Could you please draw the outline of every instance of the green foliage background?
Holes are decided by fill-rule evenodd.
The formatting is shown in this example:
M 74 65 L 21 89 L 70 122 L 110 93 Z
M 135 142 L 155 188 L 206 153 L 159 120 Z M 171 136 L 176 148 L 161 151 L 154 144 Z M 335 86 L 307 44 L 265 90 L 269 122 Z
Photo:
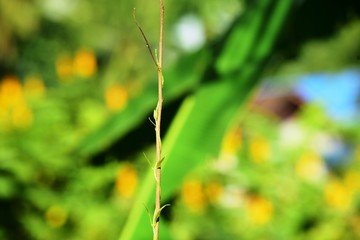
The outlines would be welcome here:
M 165 158 L 162 181 L 163 202 L 172 204 L 165 212 L 161 224 L 161 239 L 354 239 L 360 237 L 359 188 L 359 123 L 344 126 L 331 120 L 317 104 L 304 105 L 294 122 L 306 134 L 295 147 L 287 148 L 278 143 L 281 133 L 281 122 L 249 110 L 249 105 L 263 77 L 337 70 L 358 65 L 360 26 L 355 9 L 346 20 L 340 18 L 341 27 L 325 37 L 312 40 L 311 35 L 286 44 L 296 21 L 302 21 L 297 11 L 310 1 L 202 1 L 165 1 L 166 14 L 164 88 L 165 108 L 163 154 Z M 152 46 L 156 46 L 158 31 L 158 3 L 140 0 L 134 1 L 94 0 L 88 1 L 0 0 L 0 76 L 2 81 L 0 111 L 0 239 L 150 239 L 152 234 L 146 208 L 152 209 L 154 202 L 154 182 L 152 170 L 145 160 L 152 162 L 154 138 L 149 118 L 157 99 L 156 72 L 132 18 L 133 7 L 137 9 L 137 17 Z M 321 129 L 328 129 L 327 134 L 347 141 L 353 148 L 346 157 L 348 163 L 332 169 L 325 166 L 325 160 L 309 146 L 309 139 L 315 138 Z M 197 51 L 185 52 L 179 47 L 173 33 L 180 18 L 189 13 L 197 16 L 204 24 L 206 43 Z M 305 152 L 312 156 L 305 163 L 320 171 L 303 175 L 301 160 Z M 234 145 L 230 162 L 222 162 L 227 144 Z M 241 129 L 240 137 L 227 142 L 225 137 Z

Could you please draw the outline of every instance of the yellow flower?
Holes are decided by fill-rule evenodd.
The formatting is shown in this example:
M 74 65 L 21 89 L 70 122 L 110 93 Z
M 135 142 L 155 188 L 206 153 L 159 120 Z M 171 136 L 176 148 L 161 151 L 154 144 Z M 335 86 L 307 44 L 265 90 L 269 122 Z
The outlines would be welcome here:
M 188 179 L 190 180 L 186 180 L 182 187 L 182 198 L 184 202 L 188 207 L 190 209 L 194 211 L 195 212 L 202 212 L 204 209 L 206 203 L 205 198 L 205 196 L 201 182 L 195 179 Z
M 58 57 L 56 61 L 56 71 L 61 81 L 68 81 L 70 77 L 72 77 L 74 72 L 73 63 L 73 62 L 72 58 L 66 55 L 62 55 Z
M 217 182 L 214 181 L 207 184 L 206 184 L 205 188 L 205 192 L 208 200 L 212 203 L 217 203 L 222 195 L 223 193 L 223 186 L 218 182 Z
M 233 129 L 226 134 L 223 140 L 222 147 L 222 153 L 225 154 L 232 154 L 232 155 L 236 154 L 236 153 L 241 146 L 242 140 L 241 131 L 238 127 L 237 129 Z
M 105 96 L 106 104 L 107 108 L 111 111 L 116 111 L 124 109 L 126 107 L 128 100 L 128 93 L 126 89 L 122 86 L 118 85 L 113 85 L 106 89 Z
M 82 49 L 78 51 L 77 52 L 74 59 L 74 67 L 75 73 L 82 77 L 87 78 L 91 77 L 92 76 L 96 73 L 97 67 L 96 59 L 94 54 L 92 50 Z
M 8 75 L 10 76 L 5 76 L 2 81 L 0 87 L 0 100 L 2 105 L 6 108 L 10 108 L 23 104 L 24 100 L 23 92 L 21 84 L 18 78 L 14 76 Z
M 273 207 L 272 202 L 266 199 L 259 196 L 253 196 L 248 199 L 246 206 L 246 211 L 248 218 L 250 222 L 256 225 L 260 225 L 267 224 L 271 219 L 273 215 Z
M 47 223 L 50 227 L 54 228 L 58 228 L 62 226 L 66 223 L 68 215 L 67 210 L 62 207 L 57 205 L 52 205 L 54 206 L 51 206 L 46 210 L 45 217 Z
M 14 76 L 6 76 L 1 83 L 0 88 L 0 121 L 2 125 L 2 130 L 10 129 L 11 127 L 20 128 L 25 128 L 29 127 L 32 123 L 33 118 L 31 109 L 28 107 L 24 97 L 23 92 L 22 86 L 19 80 Z
M 256 137 L 252 139 L 250 143 L 250 155 L 252 160 L 256 163 L 262 163 L 268 160 L 271 154 L 271 148 L 268 140 L 264 138 L 260 137 Z
M 138 177 L 136 169 L 131 165 L 129 164 L 119 170 L 116 180 L 116 189 L 118 194 L 122 197 L 127 199 L 131 199 L 133 196 L 136 190 L 138 182 Z
M 40 77 L 36 76 L 30 76 L 25 79 L 24 89 L 25 93 L 31 97 L 39 98 L 43 96 L 45 92 L 45 87 L 43 81 Z
M 331 207 L 341 210 L 346 210 L 351 206 L 352 202 L 352 194 L 350 190 L 348 189 L 344 183 L 337 179 L 331 179 L 326 185 L 324 190 L 325 198 L 326 203 Z
M 323 161 L 320 155 L 315 153 L 309 152 L 305 152 L 307 153 L 302 154 L 296 164 L 295 169 L 297 175 L 301 178 L 308 181 L 315 181 L 320 180 L 323 175 L 324 177 L 325 169 L 326 169 Z

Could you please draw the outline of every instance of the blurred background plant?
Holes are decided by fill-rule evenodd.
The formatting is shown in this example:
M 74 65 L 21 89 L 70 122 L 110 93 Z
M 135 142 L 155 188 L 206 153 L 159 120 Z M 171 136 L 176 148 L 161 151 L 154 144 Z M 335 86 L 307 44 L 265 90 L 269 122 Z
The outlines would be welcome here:
M 329 2 L 322 0 L 286 1 L 183 1 L 166 1 L 165 62 L 164 156 L 163 199 L 172 206 L 164 210 L 160 236 L 165 239 L 360 239 L 360 136 L 359 107 L 360 75 L 360 4 L 356 1 Z M 132 18 L 133 7 L 137 8 L 137 17 L 151 44 L 155 47 L 158 25 L 158 5 L 149 1 L 81 0 L 0 0 L 0 239 L 148 239 L 152 234 L 145 206 L 152 210 L 153 174 L 143 153 L 153 162 L 155 140 L 152 125 L 148 120 L 156 103 L 156 71 Z

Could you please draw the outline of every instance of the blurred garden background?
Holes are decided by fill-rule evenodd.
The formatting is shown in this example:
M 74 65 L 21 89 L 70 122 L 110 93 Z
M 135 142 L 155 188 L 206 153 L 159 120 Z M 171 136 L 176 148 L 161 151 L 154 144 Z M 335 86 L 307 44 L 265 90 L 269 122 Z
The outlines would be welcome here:
M 172 204 L 161 213 L 160 239 L 192 240 L 231 239 L 360 239 L 360 127 L 359 114 L 360 92 L 360 2 L 356 0 L 333 1 L 317 0 L 239 0 L 175 1 L 165 0 L 164 77 L 164 105 L 162 124 L 164 163 L 162 181 L 163 204 Z M 154 161 L 155 132 L 151 120 L 157 99 L 157 71 L 133 19 L 133 8 L 153 50 L 158 47 L 159 9 L 157 1 L 135 0 L 0 0 L 0 239 L 42 240 L 71 239 L 91 240 L 114 239 L 151 239 L 152 231 L 147 211 L 154 211 L 154 180 L 151 165 Z

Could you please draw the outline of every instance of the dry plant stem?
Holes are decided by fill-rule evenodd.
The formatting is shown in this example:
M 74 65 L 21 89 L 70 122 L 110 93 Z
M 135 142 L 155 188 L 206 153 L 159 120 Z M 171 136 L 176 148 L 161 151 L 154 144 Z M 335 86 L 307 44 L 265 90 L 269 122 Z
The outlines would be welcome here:
M 161 124 L 161 118 L 163 99 L 162 93 L 163 83 L 162 65 L 163 59 L 163 36 L 164 14 L 164 9 L 163 2 L 164 1 L 160 0 L 160 27 L 159 42 L 158 63 L 157 61 L 158 69 L 158 100 L 156 108 L 157 114 L 155 121 L 156 143 L 156 170 L 155 168 L 156 174 L 156 195 L 155 208 L 155 212 L 160 214 L 161 208 L 161 164 L 162 160 L 161 151 L 161 132 L 160 128 Z M 159 217 L 155 221 L 153 240 L 159 240 Z

